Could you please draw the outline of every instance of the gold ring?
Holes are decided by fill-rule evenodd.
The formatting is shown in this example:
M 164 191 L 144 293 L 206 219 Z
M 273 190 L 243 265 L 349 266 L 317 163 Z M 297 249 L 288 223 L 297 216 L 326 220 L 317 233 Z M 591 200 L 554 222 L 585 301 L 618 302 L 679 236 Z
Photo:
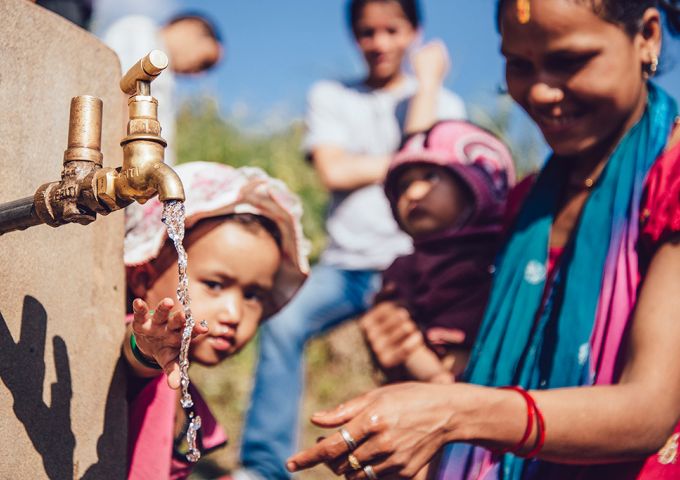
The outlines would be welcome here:
M 361 469 L 363 468 L 357 457 L 352 454 L 348 454 L 348 461 L 352 469 L 356 471 Z

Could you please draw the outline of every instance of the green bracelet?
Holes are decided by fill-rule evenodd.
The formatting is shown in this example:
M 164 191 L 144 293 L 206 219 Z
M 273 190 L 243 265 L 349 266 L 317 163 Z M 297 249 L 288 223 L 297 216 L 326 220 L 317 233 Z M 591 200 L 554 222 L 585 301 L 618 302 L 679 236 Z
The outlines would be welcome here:
M 136 340 L 134 333 L 130 334 L 130 342 L 131 350 L 135 358 L 144 366 L 151 369 L 162 370 L 162 367 L 156 362 L 145 357 L 139 349 L 137 345 Z

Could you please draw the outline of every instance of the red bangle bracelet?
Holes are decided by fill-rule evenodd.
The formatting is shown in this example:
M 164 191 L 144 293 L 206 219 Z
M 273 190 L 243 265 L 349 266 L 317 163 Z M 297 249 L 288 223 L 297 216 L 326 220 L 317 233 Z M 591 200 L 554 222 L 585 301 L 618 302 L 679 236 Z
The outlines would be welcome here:
M 523 456 L 526 458 L 533 458 L 537 456 L 543 447 L 545 442 L 545 433 L 546 435 L 545 423 L 543 415 L 532 396 L 527 392 L 527 396 L 528 395 L 532 403 L 537 419 L 537 439 L 536 443 L 534 447 L 530 452 Z
M 522 395 L 526 403 L 527 409 L 527 422 L 524 434 L 517 444 L 510 448 L 503 448 L 497 451 L 498 454 L 512 453 L 515 454 L 524 447 L 530 437 L 533 430 L 534 418 L 534 410 L 536 409 L 535 402 L 526 390 L 519 386 L 504 386 L 498 388 L 505 390 L 512 390 Z

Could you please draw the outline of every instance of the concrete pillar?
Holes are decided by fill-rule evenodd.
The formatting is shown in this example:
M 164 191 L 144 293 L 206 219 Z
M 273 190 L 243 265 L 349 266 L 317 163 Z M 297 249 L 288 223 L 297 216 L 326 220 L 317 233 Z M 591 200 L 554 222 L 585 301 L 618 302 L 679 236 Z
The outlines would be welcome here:
M 125 477 L 126 411 L 122 373 L 118 364 L 124 317 L 124 272 L 122 258 L 123 212 L 116 212 L 87 226 L 71 225 L 54 228 L 43 225 L 0 236 L 0 446 L 0 478 L 37 479 L 101 478 L 112 479 Z M 103 98 L 104 108 L 102 148 L 105 166 L 120 166 L 122 154 L 119 142 L 124 135 L 125 99 L 119 89 L 120 69 L 117 56 L 94 36 L 46 10 L 25 0 L 0 0 L 0 203 L 31 195 L 41 183 L 58 180 L 67 139 L 70 100 L 73 96 L 87 94 Z

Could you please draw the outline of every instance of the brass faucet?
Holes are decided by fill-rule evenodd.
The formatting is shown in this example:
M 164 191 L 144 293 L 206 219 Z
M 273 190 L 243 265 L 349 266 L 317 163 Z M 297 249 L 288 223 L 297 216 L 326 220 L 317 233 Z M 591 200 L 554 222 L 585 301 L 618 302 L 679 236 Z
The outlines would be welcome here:
M 38 188 L 33 198 L 32 220 L 16 223 L 22 228 L 41 223 L 45 223 L 54 227 L 73 222 L 85 225 L 95 220 L 97 213 L 105 215 L 128 205 L 134 201 L 144 203 L 158 193 L 160 201 L 179 200 L 184 202 L 185 196 L 181 180 L 171 167 L 164 163 L 164 149 L 168 143 L 160 136 L 161 128 L 157 114 L 158 102 L 151 94 L 150 83 L 168 66 L 168 58 L 162 51 L 154 50 L 136 63 L 121 79 L 120 86 L 122 91 L 130 95 L 128 102 L 129 116 L 127 135 L 121 142 L 123 150 L 123 165 L 117 168 L 102 168 L 101 138 L 102 100 L 92 96 L 75 96 L 71 102 L 68 141 L 68 146 L 64 154 L 64 164 L 61 181 L 47 183 Z M 10 230 L 0 230 L 0 234 Z

